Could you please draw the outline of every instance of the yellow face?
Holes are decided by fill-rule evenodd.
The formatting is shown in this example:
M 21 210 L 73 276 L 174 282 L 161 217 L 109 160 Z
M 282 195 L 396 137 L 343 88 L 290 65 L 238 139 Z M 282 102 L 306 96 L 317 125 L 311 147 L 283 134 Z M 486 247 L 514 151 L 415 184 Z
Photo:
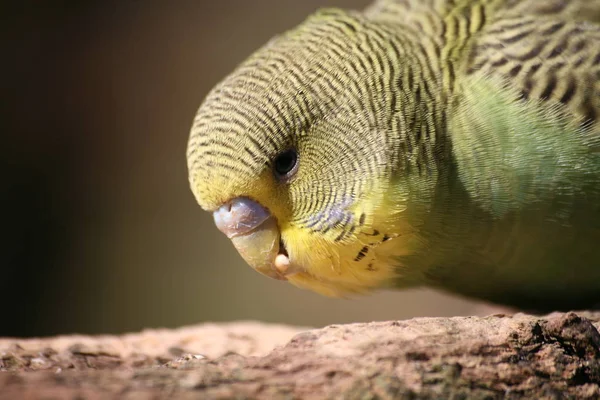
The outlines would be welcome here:
M 328 296 L 342 296 L 348 294 L 365 292 L 384 285 L 398 274 L 398 266 L 395 257 L 411 253 L 411 234 L 414 230 L 402 217 L 403 207 L 399 192 L 386 186 L 368 185 L 370 190 L 358 197 L 356 190 L 353 197 L 339 191 L 334 182 L 313 177 L 314 166 L 310 161 L 310 156 L 302 157 L 306 149 L 299 146 L 285 151 L 253 179 L 236 185 L 239 175 L 208 179 L 192 178 L 192 188 L 204 208 L 214 213 L 217 226 L 230 237 L 234 245 L 247 262 L 259 272 L 273 278 L 285 280 L 299 287 L 309 289 Z M 294 154 L 289 163 L 290 151 Z M 332 203 L 332 198 L 340 200 Z
M 292 226 L 281 231 L 291 259 L 299 265 L 304 266 L 303 271 L 290 276 L 288 280 L 297 286 L 309 289 L 328 296 L 342 296 L 349 293 L 362 293 L 383 286 L 398 275 L 398 266 L 396 257 L 404 253 L 408 254 L 409 237 L 413 229 L 405 223 L 402 227 L 402 218 L 397 218 L 395 223 L 388 223 L 392 219 L 399 216 L 401 210 L 386 208 L 385 193 L 378 198 L 367 198 L 355 204 L 355 213 L 349 218 L 360 223 L 356 224 L 341 225 L 320 234 L 309 232 L 305 226 Z M 344 239 L 338 240 L 343 235 Z
M 230 237 L 243 258 L 260 273 L 330 296 L 340 296 L 368 291 L 383 286 L 401 271 L 396 257 L 411 254 L 415 244 L 414 229 L 404 216 L 407 200 L 401 184 L 394 182 L 387 157 L 393 151 L 383 151 L 382 135 L 378 135 L 379 140 L 359 141 L 357 137 L 366 135 L 368 124 L 361 126 L 355 121 L 351 126 L 361 134 L 353 136 L 345 132 L 350 116 L 338 110 L 334 117 L 313 122 L 305 132 L 285 138 L 269 152 L 262 148 L 250 148 L 246 154 L 254 154 L 254 159 L 244 159 L 240 146 L 211 133 L 229 129 L 233 136 L 243 138 L 249 132 L 253 134 L 251 143 L 263 133 L 259 124 L 237 133 L 231 125 L 224 129 L 217 123 L 205 125 L 206 133 L 196 137 L 209 139 L 207 144 L 192 140 L 190 146 L 190 178 L 192 189 L 203 208 L 214 213 L 217 226 Z M 242 140 L 243 147 L 250 145 Z
M 369 49 L 379 38 L 369 38 L 368 22 L 339 11 L 311 18 L 297 29 L 273 41 L 252 56 L 209 94 L 196 115 L 188 147 L 188 164 L 191 187 L 200 205 L 214 214 L 216 224 L 232 241 L 245 260 L 260 273 L 332 296 L 363 292 L 383 285 L 402 271 L 395 257 L 411 253 L 418 240 L 412 235 L 415 230 L 404 216 L 407 203 L 406 189 L 398 180 L 402 141 L 398 132 L 408 122 L 401 120 L 388 93 L 398 80 L 385 65 L 366 71 L 362 51 L 375 55 L 390 51 L 383 47 Z

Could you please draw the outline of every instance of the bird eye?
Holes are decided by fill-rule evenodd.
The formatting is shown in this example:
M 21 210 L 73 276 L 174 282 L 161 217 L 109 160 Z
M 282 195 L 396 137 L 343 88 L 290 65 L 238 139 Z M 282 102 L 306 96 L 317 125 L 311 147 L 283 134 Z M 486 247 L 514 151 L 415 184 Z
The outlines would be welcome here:
M 296 149 L 288 149 L 278 155 L 275 159 L 274 164 L 274 168 L 276 175 L 280 178 L 288 178 L 294 173 L 297 168 L 298 155 Z

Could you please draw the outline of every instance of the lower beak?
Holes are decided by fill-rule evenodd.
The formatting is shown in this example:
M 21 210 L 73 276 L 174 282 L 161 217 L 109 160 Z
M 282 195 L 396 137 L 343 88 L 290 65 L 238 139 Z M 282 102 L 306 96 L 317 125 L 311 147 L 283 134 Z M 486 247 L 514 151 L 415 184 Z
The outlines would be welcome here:
M 282 242 L 279 228 L 275 219 L 267 210 L 258 203 L 247 198 L 239 197 L 223 205 L 213 213 L 216 226 L 231 239 L 232 243 L 247 263 L 258 272 L 275 279 L 286 280 L 288 275 L 297 272 L 292 266 Z

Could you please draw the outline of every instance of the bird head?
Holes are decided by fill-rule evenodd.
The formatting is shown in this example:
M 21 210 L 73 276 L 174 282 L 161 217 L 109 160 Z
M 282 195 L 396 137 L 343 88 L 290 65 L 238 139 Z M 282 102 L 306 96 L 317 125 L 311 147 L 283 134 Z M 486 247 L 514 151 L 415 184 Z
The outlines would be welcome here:
M 402 172 L 404 147 L 412 144 L 402 136 L 408 125 L 405 113 L 398 113 L 404 99 L 394 91 L 401 74 L 393 63 L 403 56 L 403 50 L 390 45 L 389 36 L 395 34 L 391 28 L 375 26 L 361 15 L 335 10 L 324 10 L 311 17 L 297 28 L 272 40 L 243 63 L 210 92 L 198 110 L 191 131 L 187 153 L 191 189 L 202 208 L 212 213 L 217 227 L 228 236 L 247 263 L 260 273 L 332 296 L 368 291 L 392 279 L 399 272 L 391 257 L 411 251 L 409 239 L 399 246 L 397 241 L 413 232 L 410 220 L 401 217 L 407 207 L 410 182 Z M 390 52 L 397 53 L 392 61 Z

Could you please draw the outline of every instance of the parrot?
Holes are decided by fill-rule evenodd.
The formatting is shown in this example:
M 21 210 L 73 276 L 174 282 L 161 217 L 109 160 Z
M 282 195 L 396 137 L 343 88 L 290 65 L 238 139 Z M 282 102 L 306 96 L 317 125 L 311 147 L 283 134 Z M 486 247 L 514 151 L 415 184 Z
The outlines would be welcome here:
M 376 0 L 361 11 L 322 7 L 297 26 L 272 38 L 214 86 L 201 102 L 191 126 L 186 153 L 190 189 L 201 208 L 211 213 L 217 228 L 228 237 L 245 262 L 261 274 L 326 296 L 346 298 L 386 289 L 429 287 L 472 299 L 538 312 L 593 308 L 600 304 L 600 0 Z

